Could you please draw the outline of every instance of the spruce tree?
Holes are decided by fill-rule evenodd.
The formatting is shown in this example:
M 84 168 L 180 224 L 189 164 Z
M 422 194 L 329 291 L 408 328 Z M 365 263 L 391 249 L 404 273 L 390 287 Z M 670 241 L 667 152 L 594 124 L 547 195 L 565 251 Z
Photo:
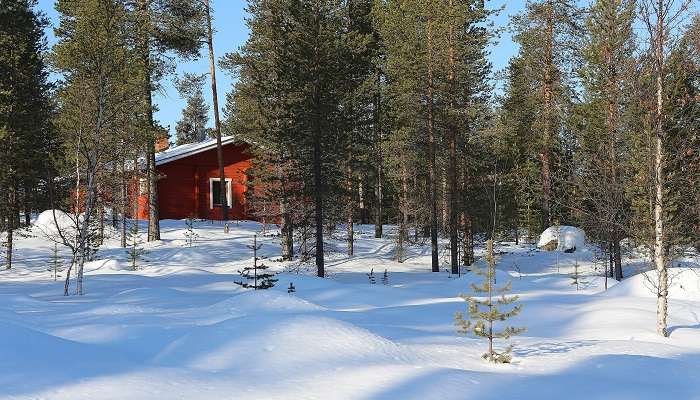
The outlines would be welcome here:
M 176 132 L 176 144 L 179 145 L 191 143 L 198 143 L 204 141 L 207 137 L 208 130 L 206 126 L 208 122 L 208 115 L 209 107 L 205 104 L 201 88 L 197 88 L 191 95 L 187 97 L 187 104 L 182 113 L 182 119 L 178 121 L 175 128 Z
M 53 169 L 53 163 L 56 159 L 54 153 L 57 143 L 52 124 L 53 111 L 52 86 L 48 81 L 48 72 L 45 64 L 46 44 L 43 31 L 48 22 L 43 14 L 35 10 L 36 0 L 5 0 L 0 3 L 0 98 L 0 188 L 0 231 L 6 231 L 5 266 L 9 269 L 12 265 L 14 231 L 19 227 L 19 211 L 25 212 L 25 225 L 32 209 L 37 209 L 49 202 L 41 200 L 49 195 L 45 192 L 46 178 Z
M 244 280 L 233 282 L 236 284 L 244 288 L 251 288 L 255 290 L 265 290 L 273 287 L 278 280 L 275 277 L 275 273 L 265 272 L 270 268 L 263 263 L 258 264 L 259 258 L 257 253 L 263 245 L 257 243 L 257 233 L 254 237 L 253 244 L 249 247 L 253 252 L 253 266 L 248 266 L 238 271 L 241 276 Z M 288 293 L 292 293 L 293 287 L 290 282 L 290 288 L 288 289 Z
M 139 231 L 138 221 L 134 219 L 127 234 L 127 239 L 128 247 L 126 251 L 129 264 L 132 271 L 136 271 L 140 264 L 140 262 L 147 253 L 143 246 L 144 242 Z
M 343 39 L 343 20 L 345 9 L 342 2 L 333 0 L 314 2 L 256 0 L 250 2 L 247 10 L 251 16 L 248 22 L 252 34 L 240 52 L 226 55 L 224 65 L 227 69 L 240 72 L 240 80 L 237 86 L 232 108 L 233 118 L 256 125 L 260 145 L 270 143 L 271 157 L 290 161 L 296 169 L 293 181 L 299 185 L 295 191 L 313 203 L 311 220 L 315 229 L 315 258 L 318 276 L 324 277 L 324 228 L 327 224 L 328 210 L 333 204 L 327 200 L 339 191 L 340 166 L 337 160 L 340 144 L 341 96 L 345 81 L 345 65 L 338 56 L 347 53 L 347 46 Z

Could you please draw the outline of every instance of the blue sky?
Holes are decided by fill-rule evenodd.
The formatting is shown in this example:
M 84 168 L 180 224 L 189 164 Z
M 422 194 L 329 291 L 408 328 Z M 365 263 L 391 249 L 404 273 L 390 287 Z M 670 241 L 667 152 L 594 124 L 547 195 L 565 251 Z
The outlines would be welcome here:
M 211 0 L 214 10 L 214 27 L 216 31 L 214 39 L 215 52 L 217 57 L 236 50 L 245 43 L 249 32 L 245 24 L 245 0 Z M 176 122 L 180 117 L 185 101 L 181 99 L 173 86 L 173 77 L 168 77 L 162 82 L 163 90 L 154 99 L 158 109 L 156 117 L 163 126 L 170 126 L 171 134 L 174 134 L 174 127 Z M 517 51 L 517 47 L 510 38 L 509 34 L 505 32 L 498 43 L 491 48 L 491 60 L 494 66 L 494 70 L 499 70 L 506 66 L 508 61 Z M 518 13 L 524 8 L 525 0 L 490 0 L 490 7 L 495 8 L 505 5 L 505 9 L 499 16 L 495 17 L 495 26 L 502 27 L 506 25 L 510 15 Z M 209 69 L 206 53 L 203 48 L 202 56 L 198 60 L 179 63 L 177 69 L 178 75 L 185 72 L 196 73 L 207 73 Z M 225 95 L 232 89 L 233 79 L 221 71 L 217 71 L 218 92 L 220 107 L 224 107 Z M 54 9 L 55 0 L 38 0 L 38 7 L 46 13 L 54 25 L 58 23 L 58 15 Z M 54 43 L 53 32 L 53 27 L 48 27 L 47 34 L 50 44 Z M 204 91 L 207 102 L 211 105 L 211 90 L 207 90 L 208 85 Z M 210 125 L 213 124 L 213 112 L 211 112 Z

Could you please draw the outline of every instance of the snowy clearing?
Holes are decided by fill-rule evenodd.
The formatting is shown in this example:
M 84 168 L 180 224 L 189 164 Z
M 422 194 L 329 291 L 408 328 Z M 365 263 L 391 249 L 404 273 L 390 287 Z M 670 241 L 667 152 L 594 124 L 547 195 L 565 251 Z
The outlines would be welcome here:
M 454 313 L 466 309 L 459 293 L 470 293 L 469 284 L 477 279 L 470 272 L 459 278 L 442 273 L 430 274 L 430 246 L 413 246 L 407 263 L 393 263 L 393 239 L 373 239 L 371 226 L 358 226 L 354 257 L 347 258 L 340 229 L 329 242 L 328 279 L 317 279 L 297 265 L 278 262 L 280 248 L 275 236 L 269 233 L 262 238 L 265 263 L 281 273 L 276 288 L 255 292 L 242 290 L 232 282 L 240 278 L 236 271 L 251 263 L 250 241 L 261 225 L 247 221 L 236 225 L 225 235 L 221 225 L 198 221 L 195 226 L 199 237 L 193 248 L 185 247 L 184 221 L 163 221 L 163 241 L 152 245 L 140 270 L 128 272 L 125 251 L 111 238 L 86 270 L 86 295 L 62 297 L 62 280 L 55 282 L 47 267 L 54 246 L 35 228 L 32 236 L 17 239 L 17 267 L 0 273 L 0 399 L 515 399 L 700 399 L 700 273 L 694 268 L 676 269 L 670 304 L 670 339 L 655 334 L 655 298 L 641 274 L 603 291 L 604 279 L 595 271 L 590 250 L 578 248 L 575 253 L 541 252 L 524 245 L 498 243 L 498 280 L 513 279 L 513 292 L 520 295 L 525 311 L 510 323 L 529 329 L 516 339 L 513 364 L 493 366 L 480 359 L 487 342 L 455 334 Z M 578 291 L 570 276 L 576 263 L 582 272 Z M 373 267 L 378 283 L 370 284 L 366 275 Z M 631 276 L 636 264 L 630 261 L 625 272 Z M 382 284 L 383 271 L 388 270 L 389 285 Z M 296 294 L 286 293 L 290 282 L 294 283 Z

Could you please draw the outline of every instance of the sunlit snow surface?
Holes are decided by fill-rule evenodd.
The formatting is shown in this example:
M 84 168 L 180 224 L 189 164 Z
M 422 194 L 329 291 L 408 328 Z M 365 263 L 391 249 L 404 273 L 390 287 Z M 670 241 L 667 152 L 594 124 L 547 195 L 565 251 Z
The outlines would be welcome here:
M 655 335 L 655 296 L 648 287 L 655 277 L 638 275 L 604 292 L 602 278 L 592 262 L 593 252 L 584 248 L 572 254 L 531 250 L 531 246 L 497 243 L 500 284 L 512 278 L 514 291 L 521 296 L 525 311 L 511 323 L 529 330 L 515 340 L 514 364 L 491 366 L 479 358 L 486 348 L 483 341 L 455 334 L 454 313 L 466 307 L 458 295 L 468 292 L 473 273 L 459 278 L 444 272 L 431 274 L 428 246 L 412 245 L 406 263 L 394 263 L 394 238 L 373 239 L 373 226 L 357 227 L 354 258 L 345 256 L 342 226 L 327 242 L 329 279 L 315 279 L 313 269 L 277 262 L 280 248 L 272 228 L 262 240 L 266 264 L 283 273 L 275 289 L 262 292 L 241 291 L 232 281 L 240 279 L 236 271 L 251 263 L 251 237 L 263 227 L 255 223 L 238 223 L 225 235 L 220 224 L 196 222 L 199 239 L 192 248 L 185 247 L 184 222 L 163 221 L 163 242 L 152 244 L 139 271 L 128 271 L 125 251 L 118 248 L 118 236 L 108 240 L 96 260 L 86 266 L 85 296 L 62 297 L 63 282 L 54 282 L 48 264 L 53 246 L 35 227 L 32 237 L 17 240 L 17 262 L 13 270 L 0 272 L 0 399 L 459 399 L 700 399 L 700 275 L 693 259 L 686 260 L 686 268 L 674 270 L 670 307 L 670 339 Z M 640 258 L 626 259 L 625 274 L 632 275 L 645 266 Z M 578 291 L 571 278 L 576 263 L 582 275 Z M 373 268 L 377 284 L 370 284 L 366 274 Z M 298 291 L 292 295 L 286 292 L 291 281 Z M 384 271 L 388 271 L 389 285 L 381 284 Z

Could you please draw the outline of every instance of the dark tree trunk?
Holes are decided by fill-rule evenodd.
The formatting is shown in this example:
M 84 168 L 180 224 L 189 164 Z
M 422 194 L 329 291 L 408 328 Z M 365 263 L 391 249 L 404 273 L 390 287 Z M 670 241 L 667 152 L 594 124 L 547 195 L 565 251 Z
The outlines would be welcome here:
M 293 238 L 293 227 L 291 215 L 287 209 L 286 205 L 284 200 L 280 202 L 280 210 L 282 217 L 282 225 L 281 229 L 282 241 L 282 257 L 284 261 L 291 261 L 294 255 Z
M 127 182 L 125 172 L 125 162 L 122 163 L 121 178 L 121 186 L 120 190 L 121 204 L 121 225 L 120 244 L 123 249 L 127 247 L 126 239 L 127 225 L 127 211 L 129 206 L 128 203 L 128 193 Z M 137 168 L 135 164 L 134 168 Z M 135 218 L 137 216 L 132 216 Z
M 315 226 L 316 230 L 315 234 L 316 240 L 316 258 L 317 274 L 320 278 L 325 276 L 324 263 L 324 251 L 323 228 L 323 200 L 321 160 L 321 147 L 320 138 L 316 137 L 315 139 L 313 155 L 313 170 L 315 194 Z
M 409 212 L 408 211 L 408 175 L 405 161 L 402 159 L 402 184 L 401 215 L 401 220 L 399 232 L 397 255 L 397 261 L 401 263 L 404 261 L 405 243 L 408 237 Z
M 609 277 L 614 277 L 614 247 L 613 242 L 610 242 L 608 246 L 609 266 Z
M 377 197 L 375 227 L 375 238 L 381 238 L 383 235 L 383 153 L 382 146 L 383 136 L 381 124 L 381 96 L 379 89 L 381 86 L 381 77 L 379 73 L 377 75 L 377 94 L 375 97 L 375 108 L 374 112 L 375 134 L 377 150 Z
M 213 35 L 211 19 L 210 0 L 204 0 L 207 25 L 207 43 L 209 54 L 209 60 L 213 106 L 215 125 L 215 130 L 217 145 L 217 155 L 218 169 L 221 188 L 219 201 L 222 206 L 222 217 L 225 222 L 229 219 L 229 208 L 227 196 L 226 181 L 223 156 L 222 139 L 218 100 L 216 75 L 215 60 L 213 42 Z
M 98 210 L 97 217 L 99 218 L 98 233 L 97 244 L 102 245 L 104 241 L 104 224 L 105 220 L 104 209 L 104 204 L 99 199 L 97 204 Z
M 13 222 L 8 222 L 6 242 L 6 256 L 5 254 L 6 262 L 6 269 L 11 269 L 13 260 L 12 258 L 13 254 Z M 10 218 L 9 221 L 13 220 L 13 218 Z
M 543 135 L 543 146 L 541 151 L 542 175 L 542 188 L 543 192 L 542 203 L 542 222 L 545 229 L 551 225 L 551 190 L 552 186 L 551 182 L 550 159 L 550 145 L 552 134 L 553 96 L 553 88 L 554 82 L 553 73 L 553 55 L 554 15 L 553 0 L 547 0 L 546 11 L 545 53 L 544 58 L 545 58 L 543 86 L 543 115 L 544 120 Z
M 8 209 L 6 243 L 6 252 L 5 256 L 6 264 L 6 269 L 11 269 L 13 262 L 13 248 L 14 230 L 17 222 L 16 193 L 14 187 L 8 187 L 7 189 Z
M 432 46 L 432 17 L 428 17 L 427 38 L 428 55 L 427 66 L 427 83 L 428 89 L 427 110 L 428 150 L 428 166 L 429 170 L 428 183 L 430 215 L 431 260 L 432 272 L 439 272 L 438 246 L 437 205 L 435 181 L 436 180 L 435 161 L 435 140 L 433 128 L 433 88 L 434 90 L 432 58 L 433 53 Z
M 347 252 L 348 256 L 354 256 L 354 213 L 355 209 L 353 191 L 353 140 L 352 136 L 348 144 L 348 155 L 346 173 L 346 187 L 348 192 L 347 195 L 346 215 L 347 231 Z
M 28 226 L 27 227 L 31 225 L 31 213 L 30 190 L 26 188 L 25 192 L 24 201 L 24 226 Z
M 621 250 L 620 242 L 617 238 L 613 242 L 614 273 L 614 277 L 617 281 L 621 281 L 623 278 Z
M 364 194 L 364 189 L 362 179 L 359 180 L 358 187 L 359 213 L 360 213 L 360 224 L 365 225 L 369 223 L 369 217 L 366 206 Z
M 148 241 L 156 241 L 160 240 L 159 206 L 158 197 L 158 180 L 155 157 L 156 128 L 154 120 L 152 97 L 153 85 L 151 79 L 152 68 L 150 59 L 151 55 L 150 32 L 146 28 L 141 34 L 141 45 L 140 43 L 141 58 L 144 68 L 144 78 L 145 76 L 144 88 L 145 106 L 149 131 L 147 137 L 148 139 L 146 151 L 148 206 Z M 140 8 L 144 19 L 143 24 L 150 25 L 149 5 L 149 1 L 145 0 L 140 0 Z
M 447 122 L 448 126 L 449 155 L 448 172 L 448 210 L 449 216 L 448 221 L 449 227 L 451 271 L 452 274 L 459 274 L 459 255 L 458 232 L 457 198 L 458 194 L 457 185 L 457 166 L 456 129 L 452 120 Z M 449 71 L 448 77 L 449 93 L 449 111 L 454 110 L 454 86 L 455 74 L 454 67 L 455 61 L 454 38 L 454 28 L 451 24 L 449 27 L 449 43 L 448 59 Z M 453 0 L 449 0 L 450 11 L 453 6 Z

